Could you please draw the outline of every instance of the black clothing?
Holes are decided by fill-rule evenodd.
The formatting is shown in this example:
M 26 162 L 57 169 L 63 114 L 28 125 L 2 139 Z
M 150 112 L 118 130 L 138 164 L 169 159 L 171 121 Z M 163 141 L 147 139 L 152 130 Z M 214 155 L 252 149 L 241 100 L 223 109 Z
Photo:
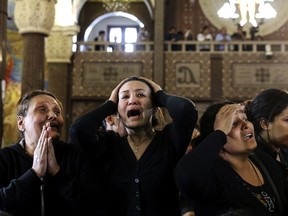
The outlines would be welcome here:
M 281 160 L 281 162 L 277 161 L 278 164 L 281 168 L 286 176 L 286 177 L 288 181 L 288 155 L 287 148 L 282 147 L 278 153 L 277 152 L 272 149 L 271 145 L 270 145 L 263 140 L 260 136 L 256 136 L 257 143 L 257 147 L 255 151 L 256 153 L 259 152 L 264 152 L 268 154 L 272 158 L 276 161 L 277 155 L 278 154 Z
M 231 37 L 232 41 L 245 41 L 246 39 L 246 32 L 243 32 L 242 34 L 238 32 L 236 32 L 232 34 Z M 239 45 L 234 45 L 234 46 L 233 50 L 235 51 L 239 51 Z M 242 45 L 242 50 L 245 51 L 247 50 L 247 45 Z
M 94 50 L 98 51 L 102 50 L 103 52 L 105 49 L 105 45 L 100 45 L 98 44 L 94 46 Z M 97 37 L 93 40 L 96 42 L 103 42 L 104 44 L 105 41 L 103 39 L 99 40 L 99 37 Z
M 99 131 L 102 120 L 109 115 L 116 112 L 117 105 L 111 101 L 106 102 L 91 112 L 85 115 L 73 124 L 70 133 L 72 140 L 81 145 L 86 152 L 90 153 L 91 157 L 94 161 L 95 167 L 104 169 L 99 175 L 103 176 L 103 186 L 105 183 L 106 193 L 107 215 L 128 216 L 164 216 L 171 215 L 175 216 L 180 215 L 180 210 L 178 202 L 178 191 L 174 182 L 173 173 L 174 168 L 179 159 L 184 155 L 197 120 L 197 112 L 193 104 L 190 100 L 180 97 L 169 95 L 162 91 L 158 91 L 153 99 L 157 106 L 163 107 L 167 108 L 174 122 L 169 124 L 161 131 L 157 131 L 155 136 L 139 160 L 137 160 L 127 140 L 127 136 L 121 137 L 112 131 Z
M 264 184 L 258 187 L 251 185 L 243 180 L 232 167 L 217 154 L 227 142 L 226 134 L 221 131 L 214 131 L 199 145 L 191 152 L 185 155 L 179 162 L 175 169 L 175 178 L 177 186 L 183 195 L 193 200 L 195 215 L 200 216 L 213 216 L 220 215 L 230 209 L 241 209 L 247 211 L 247 214 L 253 216 L 259 215 L 264 216 L 284 216 L 288 215 L 287 208 L 287 188 L 285 184 L 285 178 L 275 160 L 271 159 L 267 154 L 261 153 L 257 154 L 268 171 L 280 195 L 282 203 L 285 208 L 283 214 L 279 214 L 279 200 L 277 200 L 274 192 L 266 176 L 257 162 L 252 156 L 250 159 L 262 173 L 264 180 Z
M 54 147 L 55 155 L 58 163 L 60 167 L 60 171 L 53 177 L 48 176 L 44 178 L 44 182 L 38 177 L 32 168 L 33 158 L 28 155 L 20 144 L 18 143 L 0 150 L 0 210 L 11 213 L 15 216 L 25 215 L 34 216 L 41 216 L 41 199 L 40 186 L 44 183 L 44 192 L 45 216 L 66 215 L 72 216 L 91 215 L 93 210 L 89 211 L 92 201 L 95 205 L 94 193 L 96 189 L 96 185 L 90 171 L 88 162 L 79 149 L 74 146 L 59 141 Z

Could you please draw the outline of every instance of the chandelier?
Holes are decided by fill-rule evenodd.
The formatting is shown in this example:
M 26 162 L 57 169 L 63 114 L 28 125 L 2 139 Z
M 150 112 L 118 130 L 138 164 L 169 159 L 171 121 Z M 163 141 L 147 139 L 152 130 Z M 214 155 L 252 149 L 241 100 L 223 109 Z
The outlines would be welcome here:
M 242 27 L 243 26 L 249 21 L 249 23 L 253 26 L 257 28 L 258 24 L 256 19 L 261 19 L 261 22 L 265 19 L 275 18 L 277 14 L 276 10 L 273 8 L 269 2 L 273 2 L 275 0 L 229 0 L 229 2 L 224 3 L 222 7 L 219 9 L 217 13 L 219 17 L 228 19 L 229 18 L 234 20 L 239 19 L 240 19 L 239 23 Z
M 130 0 L 102 0 L 103 4 L 103 7 L 108 11 L 127 11 L 130 7 Z

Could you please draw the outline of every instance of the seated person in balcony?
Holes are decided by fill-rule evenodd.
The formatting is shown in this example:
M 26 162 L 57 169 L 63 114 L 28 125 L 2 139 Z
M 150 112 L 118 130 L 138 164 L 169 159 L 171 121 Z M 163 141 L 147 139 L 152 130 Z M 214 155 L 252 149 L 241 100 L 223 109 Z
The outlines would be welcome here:
M 209 27 L 205 25 L 202 29 L 200 33 L 198 33 L 197 37 L 197 41 L 204 42 L 206 42 L 213 41 L 213 37 L 211 33 L 210 32 Z M 203 44 L 199 45 L 200 49 L 200 51 L 210 51 L 210 44 Z
M 237 27 L 237 31 L 235 32 L 231 35 L 232 41 L 245 41 L 246 39 L 246 33 L 247 35 L 246 30 L 245 32 L 240 24 L 238 24 Z M 238 45 L 234 45 L 234 51 L 238 51 L 239 50 L 239 46 Z M 246 46 L 243 46 L 243 51 L 245 47 Z
M 146 28 L 144 27 L 142 27 L 139 31 L 137 37 L 137 42 L 140 42 L 140 44 L 138 45 L 136 45 L 136 49 L 139 50 L 145 50 L 145 44 L 141 44 L 141 42 L 146 41 L 149 41 L 150 39 L 150 35 Z
M 165 39 L 167 41 L 175 41 L 175 42 L 179 40 L 179 36 L 182 36 L 181 35 L 181 34 L 179 35 L 179 33 L 174 26 L 173 26 L 169 28 L 168 34 L 166 34 Z M 175 44 L 172 44 L 171 46 L 171 50 L 176 51 L 174 50 L 179 50 L 179 45 Z
M 105 31 L 101 30 L 98 35 L 94 40 L 94 41 L 99 42 L 104 42 L 106 41 L 105 36 Z M 100 51 L 100 50 L 104 51 L 105 49 L 105 45 L 101 45 L 97 44 L 96 46 L 95 44 L 95 50 Z
M 138 41 L 149 41 L 150 39 L 150 35 L 146 28 L 144 27 L 142 27 L 139 32 L 138 35 Z
M 225 46 L 224 43 L 230 42 L 232 40 L 230 34 L 228 34 L 227 29 L 227 27 L 223 26 L 217 34 L 216 33 L 215 41 L 219 42 L 223 42 L 223 44 L 221 44 L 217 45 L 217 49 L 215 50 L 223 51 L 225 50 Z M 228 50 L 227 48 L 226 50 Z
M 173 26 L 171 27 L 170 27 L 168 32 L 165 37 L 165 40 L 168 41 L 176 41 L 177 39 L 177 32 L 175 27 Z
M 184 40 L 187 41 L 192 41 L 194 39 L 191 28 L 189 26 L 184 32 Z M 195 49 L 195 45 L 188 44 L 187 46 L 186 44 L 186 51 L 196 50 Z
M 267 49 L 271 51 L 271 46 L 267 44 L 260 44 L 258 45 L 257 46 L 257 51 L 266 51 L 266 47 L 270 47 Z M 260 42 L 264 40 L 264 38 L 260 35 L 256 35 L 255 37 L 255 41 L 259 41 Z

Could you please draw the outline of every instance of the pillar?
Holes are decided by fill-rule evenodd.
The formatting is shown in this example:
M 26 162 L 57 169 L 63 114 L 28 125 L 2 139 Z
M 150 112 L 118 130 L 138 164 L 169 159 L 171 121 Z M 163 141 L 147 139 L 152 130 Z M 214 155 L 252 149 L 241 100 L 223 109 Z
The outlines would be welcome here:
M 63 108 L 63 115 L 65 124 L 63 129 L 62 138 L 64 141 L 68 136 L 68 126 L 71 122 L 68 122 L 70 113 L 68 113 L 69 108 L 70 94 L 71 85 L 70 84 L 70 76 L 69 72 L 71 60 L 72 52 L 72 48 L 73 42 L 71 38 L 79 32 L 79 26 L 54 26 L 51 31 L 49 37 L 46 38 L 45 47 L 45 53 L 46 59 L 48 66 L 48 87 L 47 85 L 48 90 L 56 95 L 58 99 L 62 102 Z
M 0 148 L 2 147 L 3 135 L 4 119 L 3 100 L 2 96 L 4 92 L 3 93 L 4 89 L 2 89 L 4 82 L 6 67 L 6 53 L 7 33 L 6 34 L 7 25 L 7 0 L 0 0 Z
M 154 76 L 153 78 L 155 82 L 159 84 L 160 86 L 164 86 L 164 79 L 163 81 L 164 73 L 164 38 L 163 34 L 164 30 L 164 11 L 165 1 L 163 0 L 157 0 L 156 2 L 155 0 L 154 19 L 155 20 L 154 29 Z
M 44 46 L 45 48 L 44 39 L 49 33 L 54 23 L 55 11 L 55 6 L 56 0 L 16 0 L 15 5 L 15 10 L 14 15 L 15 19 L 15 23 L 19 30 L 19 32 L 23 37 L 24 47 L 22 72 L 21 89 L 21 94 L 25 94 L 27 92 L 31 90 L 38 89 L 44 89 L 44 67 L 45 63 Z
M 211 66 L 210 71 L 212 72 L 211 75 L 211 84 L 210 82 L 211 90 L 211 98 L 223 98 L 222 86 L 223 72 L 223 56 L 219 54 L 211 54 Z

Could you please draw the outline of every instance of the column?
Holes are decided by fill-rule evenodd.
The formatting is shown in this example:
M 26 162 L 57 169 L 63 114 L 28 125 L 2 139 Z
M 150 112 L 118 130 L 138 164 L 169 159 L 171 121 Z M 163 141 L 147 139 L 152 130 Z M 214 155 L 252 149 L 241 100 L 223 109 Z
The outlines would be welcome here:
M 45 63 L 44 48 L 44 39 L 49 33 L 54 23 L 55 11 L 55 6 L 56 0 L 16 0 L 15 5 L 15 10 L 14 14 L 15 18 L 15 23 L 19 30 L 19 32 L 23 37 L 24 42 L 23 61 L 22 71 L 21 90 L 22 94 L 24 94 L 28 91 L 36 89 L 44 89 L 44 67 Z
M 4 89 L 1 88 L 4 84 L 4 80 L 6 68 L 6 50 L 7 32 L 6 34 L 7 24 L 7 0 L 0 0 L 0 148 L 2 147 L 3 135 L 3 130 L 4 124 L 3 126 L 4 119 L 3 100 L 2 96 L 3 94 Z
M 154 81 L 159 84 L 159 85 L 164 87 L 164 35 L 164 9 L 165 1 L 163 0 L 156 0 L 155 3 L 154 18 L 155 22 L 154 27 L 154 74 Z
M 51 31 L 49 37 L 46 38 L 45 47 L 45 53 L 46 59 L 48 66 L 48 90 L 56 95 L 58 99 L 62 102 L 63 108 L 63 115 L 65 124 L 63 129 L 62 137 L 64 141 L 68 136 L 68 125 L 70 124 L 69 119 L 69 115 L 68 110 L 70 98 L 70 88 L 71 88 L 69 80 L 70 80 L 69 68 L 71 61 L 72 52 L 72 48 L 73 42 L 71 38 L 79 32 L 79 26 L 54 26 Z

